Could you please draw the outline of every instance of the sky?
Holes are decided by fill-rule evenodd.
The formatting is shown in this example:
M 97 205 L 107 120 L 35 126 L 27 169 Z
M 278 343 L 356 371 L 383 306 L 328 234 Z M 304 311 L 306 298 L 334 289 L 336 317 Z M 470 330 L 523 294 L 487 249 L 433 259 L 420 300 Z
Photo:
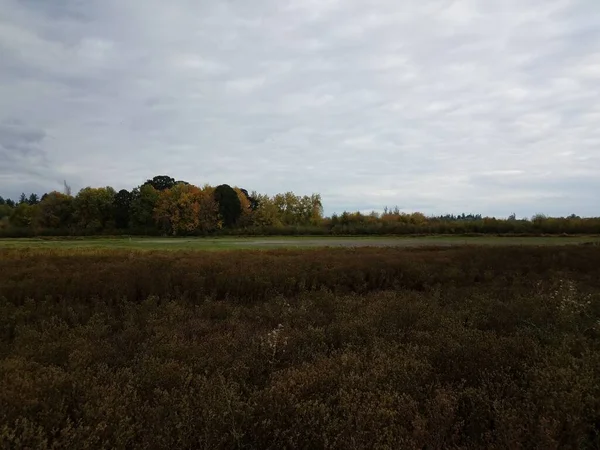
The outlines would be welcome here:
M 432 214 L 472 212 L 501 217 L 514 213 L 523 218 L 534 214 L 600 216 L 600 6 L 597 0 L 169 0 L 0 0 L 0 196 L 16 198 L 21 193 L 61 190 L 65 179 L 75 191 L 88 185 L 131 189 L 155 175 L 164 174 L 199 185 L 225 183 L 268 194 L 290 191 L 300 194 L 321 193 L 326 213 L 379 210 L 386 206 Z

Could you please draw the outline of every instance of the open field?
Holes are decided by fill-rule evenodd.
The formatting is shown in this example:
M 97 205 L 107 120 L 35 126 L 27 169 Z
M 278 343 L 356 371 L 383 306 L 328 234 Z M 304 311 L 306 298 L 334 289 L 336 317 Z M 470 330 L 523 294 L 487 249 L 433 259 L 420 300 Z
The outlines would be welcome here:
M 48 249 L 0 248 L 0 448 L 122 448 L 291 449 L 302 448 L 363 449 L 480 449 L 600 449 L 600 246 L 452 246 L 432 248 L 358 248 L 314 249 L 310 252 L 287 249 L 236 252 L 140 251 L 131 248 L 88 251 L 54 247 Z
M 490 236 L 472 237 L 450 236 L 432 236 L 430 237 L 297 237 L 223 238 L 142 238 L 138 237 L 126 238 L 85 238 L 51 239 L 34 238 L 18 239 L 0 239 L 0 248 L 102 248 L 152 250 L 221 250 L 244 249 L 295 248 L 340 247 L 412 247 L 435 246 L 476 245 L 560 245 L 592 243 L 600 244 L 600 237 L 583 236 L 565 237 L 498 237 Z

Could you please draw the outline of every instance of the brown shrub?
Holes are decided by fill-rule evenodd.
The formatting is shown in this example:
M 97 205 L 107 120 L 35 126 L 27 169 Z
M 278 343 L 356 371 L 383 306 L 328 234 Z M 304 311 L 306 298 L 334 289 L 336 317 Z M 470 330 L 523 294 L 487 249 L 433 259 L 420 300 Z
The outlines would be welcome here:
M 530 248 L 415 250 L 374 249 L 306 252 L 174 253 L 36 253 L 0 252 L 0 448 L 429 448 L 596 448 L 600 447 L 600 249 L 582 248 L 562 249 Z

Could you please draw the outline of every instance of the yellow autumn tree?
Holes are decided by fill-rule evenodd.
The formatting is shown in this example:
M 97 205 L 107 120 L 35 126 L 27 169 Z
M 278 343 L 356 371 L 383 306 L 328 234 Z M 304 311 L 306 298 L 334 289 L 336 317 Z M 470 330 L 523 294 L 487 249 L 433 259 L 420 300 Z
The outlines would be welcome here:
M 237 187 L 233 187 L 240 201 L 241 209 L 241 214 L 237 222 L 240 227 L 246 227 L 252 225 L 253 221 L 252 213 L 253 213 L 250 202 L 247 196 L 243 193 L 241 189 Z
M 318 194 L 299 196 L 290 191 L 283 194 L 276 194 L 271 200 L 277 211 L 277 216 L 284 225 L 299 225 L 303 226 L 312 225 L 317 225 L 321 222 L 323 215 L 323 209 L 320 195 Z
M 214 191 L 215 193 L 215 188 L 207 184 L 206 184 L 198 191 L 199 217 L 199 222 L 198 231 L 205 233 L 222 228 L 223 224 L 222 220 L 219 217 L 219 206 L 215 198 Z
M 258 206 L 254 212 L 253 210 L 253 224 L 258 227 L 280 227 L 283 225 L 279 208 L 275 201 L 267 195 L 260 194 L 252 195 L 258 200 Z
M 312 194 L 310 197 L 306 196 L 304 198 L 308 204 L 309 212 L 308 216 L 308 220 L 311 225 L 318 225 L 322 223 L 324 212 L 322 202 L 320 194 Z
M 154 212 L 154 217 L 165 232 L 174 235 L 188 234 L 212 231 L 218 227 L 218 206 L 214 200 L 212 191 L 206 186 L 201 189 L 189 184 L 179 183 L 169 189 L 161 190 Z

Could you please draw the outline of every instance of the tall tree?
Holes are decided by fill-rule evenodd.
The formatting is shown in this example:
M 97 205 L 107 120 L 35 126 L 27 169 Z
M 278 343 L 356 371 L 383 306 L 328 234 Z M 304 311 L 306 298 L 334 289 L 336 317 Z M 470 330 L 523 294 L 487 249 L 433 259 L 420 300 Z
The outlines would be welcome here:
M 212 192 L 187 184 L 177 184 L 171 188 L 161 192 L 154 212 L 155 218 L 165 232 L 174 235 L 179 235 L 192 233 L 200 231 L 205 232 L 210 231 L 218 226 L 218 209 L 216 203 L 212 197 Z
M 1 195 L 0 198 L 0 205 L 5 205 L 6 202 L 5 201 L 3 197 Z
M 5 217 L 8 218 L 12 213 L 12 208 L 9 206 L 5 204 L 0 204 L 0 220 L 4 219 Z
M 236 224 L 242 213 L 242 208 L 240 200 L 235 190 L 230 186 L 226 184 L 223 184 L 216 187 L 214 193 L 216 203 L 217 202 L 219 209 L 219 214 L 225 227 L 232 227 Z
M 145 184 L 148 184 L 158 191 L 163 191 L 172 188 L 176 183 L 175 179 L 171 177 L 164 175 L 156 176 L 149 180 L 147 180 Z
M 35 205 L 39 203 L 39 198 L 37 194 L 33 193 L 32 192 L 28 198 L 27 203 L 30 205 Z
M 259 203 L 256 195 L 250 195 L 246 189 L 240 188 L 239 190 L 242 192 L 248 201 L 250 206 L 250 209 L 253 211 L 257 209 L 258 207 L 258 203 Z
M 310 212 L 309 221 L 311 225 L 318 225 L 323 221 L 324 211 L 320 194 L 312 194 L 310 197 Z
M 130 225 L 137 228 L 150 228 L 155 226 L 154 213 L 154 209 L 159 197 L 159 192 L 151 184 L 143 184 L 143 185 L 132 190 L 130 204 Z
M 70 185 L 68 184 L 67 184 L 66 180 L 63 180 L 64 189 L 63 193 L 68 196 L 71 196 L 72 194 L 72 190 Z
M 219 207 L 214 194 L 215 188 L 205 184 L 201 189 L 201 194 L 199 199 L 200 207 L 200 220 L 199 231 L 204 233 L 212 231 L 223 227 L 223 223 L 219 216 Z
M 45 228 L 50 228 L 63 229 L 68 227 L 73 223 L 74 205 L 74 198 L 59 192 L 54 191 L 44 195 L 43 199 L 38 203 L 37 220 L 39 225 Z
M 25 193 L 21 193 L 20 197 L 19 198 L 18 204 L 28 203 L 27 202 L 28 199 Z
M 90 229 L 98 231 L 102 229 L 108 228 L 112 225 L 113 213 L 113 203 L 115 195 L 115 190 L 111 187 L 93 188 L 88 187 L 81 190 L 74 199 L 74 215 L 78 225 L 82 228 Z
M 258 203 L 258 207 L 253 212 L 252 216 L 254 225 L 261 227 L 279 227 L 283 225 L 281 215 L 279 210 L 273 199 L 267 195 L 261 194 L 257 194 L 252 196 L 255 197 Z
M 129 226 L 130 220 L 130 210 L 132 195 L 129 191 L 123 189 L 118 192 L 115 196 L 113 201 L 113 205 L 114 219 L 116 228 L 121 229 L 125 229 Z
M 241 214 L 237 221 L 237 225 L 241 227 L 247 227 L 252 225 L 253 217 L 253 210 L 246 190 L 246 193 L 244 193 L 245 190 L 235 187 L 234 189 L 237 195 L 240 202 L 241 210 Z
M 33 219 L 35 212 L 35 207 L 25 202 L 19 204 L 14 208 L 12 208 L 10 219 L 10 224 L 15 227 L 22 228 L 28 227 L 32 225 Z

